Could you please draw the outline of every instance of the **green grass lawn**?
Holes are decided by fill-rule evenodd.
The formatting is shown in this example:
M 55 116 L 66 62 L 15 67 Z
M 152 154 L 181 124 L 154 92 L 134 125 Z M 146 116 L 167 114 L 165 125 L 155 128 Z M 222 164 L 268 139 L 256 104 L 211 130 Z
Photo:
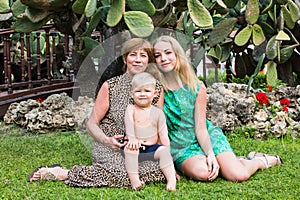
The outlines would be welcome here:
M 68 168 L 78 164 L 91 165 L 91 152 L 87 149 L 78 133 L 72 132 L 67 132 L 37 135 L 12 126 L 6 127 L 0 121 L 0 139 L 1 149 L 0 156 L 1 160 L 0 165 L 0 172 L 1 176 L 0 185 L 0 199 L 21 199 L 76 199 L 128 199 L 185 199 L 189 200 L 194 199 L 299 199 L 300 195 L 300 145 L 299 140 L 292 140 L 290 136 L 282 139 L 271 139 L 264 141 L 260 141 L 243 137 L 238 135 L 228 135 L 228 138 L 237 155 L 246 155 L 251 151 L 259 151 L 279 154 L 282 158 L 285 164 L 261 171 L 259 171 L 246 182 L 238 183 L 227 181 L 221 178 L 216 179 L 213 183 L 189 181 L 183 177 L 178 181 L 177 191 L 172 193 L 165 190 L 165 184 L 161 183 L 151 184 L 146 185 L 141 191 L 134 191 L 126 189 L 101 187 L 103 188 L 80 188 L 70 187 L 61 182 L 39 182 L 27 183 L 27 177 L 35 167 L 59 163 Z

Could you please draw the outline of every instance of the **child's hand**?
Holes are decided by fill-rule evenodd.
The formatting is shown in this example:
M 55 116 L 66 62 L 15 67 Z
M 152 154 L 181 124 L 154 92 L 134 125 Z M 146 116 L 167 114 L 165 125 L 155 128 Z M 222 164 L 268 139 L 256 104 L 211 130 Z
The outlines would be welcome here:
M 140 141 L 138 139 L 134 138 L 130 138 L 128 141 L 127 146 L 126 144 L 126 148 L 130 149 L 131 150 L 139 150 L 139 149 L 141 145 Z

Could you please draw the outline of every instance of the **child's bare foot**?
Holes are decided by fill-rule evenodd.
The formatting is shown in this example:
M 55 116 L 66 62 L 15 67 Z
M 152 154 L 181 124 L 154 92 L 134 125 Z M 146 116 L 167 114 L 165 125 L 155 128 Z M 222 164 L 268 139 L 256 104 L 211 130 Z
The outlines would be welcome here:
M 169 191 L 176 191 L 176 180 L 177 179 L 168 181 L 167 185 L 166 186 L 166 190 Z
M 144 182 L 140 180 L 138 173 L 128 173 L 128 176 L 131 184 L 131 188 L 134 190 L 139 190 L 143 188 L 145 184 Z
M 139 181 L 133 184 L 131 184 L 132 189 L 135 190 L 139 190 L 143 188 L 145 184 L 143 181 Z

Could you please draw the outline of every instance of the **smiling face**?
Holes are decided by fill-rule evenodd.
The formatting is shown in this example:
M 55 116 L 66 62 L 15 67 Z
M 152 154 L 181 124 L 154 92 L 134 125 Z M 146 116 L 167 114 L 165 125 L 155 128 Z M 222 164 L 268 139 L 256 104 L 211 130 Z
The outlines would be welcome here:
M 125 41 L 121 50 L 121 54 L 125 65 L 124 66 L 125 71 L 128 73 L 131 78 L 136 74 L 143 72 L 144 72 L 147 67 L 148 63 L 153 63 L 154 61 L 153 51 L 153 47 L 151 43 L 148 41 L 141 38 L 133 38 L 129 40 Z
M 147 52 L 146 51 L 142 49 L 137 49 L 139 50 L 133 50 L 129 52 L 126 58 L 125 62 L 127 66 L 127 72 L 132 76 L 134 75 L 145 71 L 147 67 L 149 61 L 149 57 Z
M 172 46 L 169 42 L 163 41 L 158 41 L 154 46 L 154 52 L 155 60 L 160 70 L 164 73 L 166 73 L 174 70 L 175 66 L 177 61 L 175 53 Z

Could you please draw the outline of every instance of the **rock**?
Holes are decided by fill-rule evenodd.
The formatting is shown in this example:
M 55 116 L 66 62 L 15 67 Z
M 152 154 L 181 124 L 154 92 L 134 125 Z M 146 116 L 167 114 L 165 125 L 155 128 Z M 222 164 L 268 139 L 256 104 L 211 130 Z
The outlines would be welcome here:
M 268 115 L 266 111 L 262 109 L 259 109 L 259 111 L 255 113 L 254 117 L 254 121 L 255 120 L 259 122 L 263 122 L 267 121 Z
M 207 116 L 215 125 L 219 126 L 222 130 L 227 131 L 231 131 L 238 127 L 245 125 L 252 120 L 254 111 L 254 100 L 252 96 L 247 96 L 246 89 L 247 91 L 247 85 L 237 84 L 233 83 L 229 84 L 223 83 L 214 83 L 211 87 L 207 89 L 208 98 L 207 103 Z
M 80 96 L 77 102 L 74 102 L 74 104 L 72 107 L 73 117 L 77 124 L 80 129 L 84 129 L 85 127 L 86 122 L 89 117 L 92 110 L 94 104 L 94 100 L 93 99 L 86 96 Z
M 280 86 L 271 92 L 266 93 L 269 99 L 269 106 L 259 108 L 255 97 L 256 91 L 251 88 L 248 96 L 247 93 L 247 85 L 232 83 L 215 83 L 209 88 L 207 88 L 207 118 L 224 131 L 232 131 L 237 128 L 249 126 L 253 128 L 255 133 L 255 138 L 262 138 L 269 134 L 275 135 L 278 137 L 285 134 L 290 133 L 295 137 L 299 137 L 300 103 L 300 86 L 294 87 L 290 87 Z M 290 106 L 288 106 L 288 113 L 282 111 L 282 107 L 280 104 L 280 100 L 284 98 L 288 98 L 290 102 Z
M 4 122 L 8 124 L 15 123 L 23 127 L 25 127 L 30 131 L 43 133 L 50 132 L 54 130 L 71 130 L 76 127 L 81 127 L 85 126 L 85 121 L 86 121 L 93 106 L 94 102 L 92 98 L 84 97 L 80 97 L 76 102 L 65 93 L 60 94 L 54 94 L 50 96 L 41 103 L 35 100 L 29 99 L 29 100 L 11 104 L 7 112 L 4 117 Z

